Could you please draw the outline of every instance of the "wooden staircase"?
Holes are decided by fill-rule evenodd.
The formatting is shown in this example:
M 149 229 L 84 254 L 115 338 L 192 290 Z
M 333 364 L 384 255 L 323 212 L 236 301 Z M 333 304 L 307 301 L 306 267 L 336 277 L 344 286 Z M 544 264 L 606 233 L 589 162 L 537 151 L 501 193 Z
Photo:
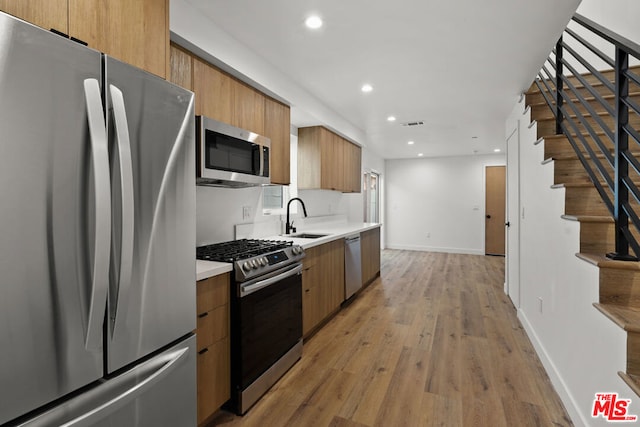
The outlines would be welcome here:
M 554 184 L 552 188 L 565 188 L 565 211 L 562 219 L 569 221 L 576 221 L 580 223 L 580 251 L 577 255 L 580 259 L 599 267 L 599 301 L 592 305 L 627 333 L 627 348 L 626 371 L 618 373 L 635 393 L 640 396 L 640 262 L 613 261 L 605 257 L 605 253 L 615 251 L 615 225 L 613 219 L 566 136 L 555 134 L 555 119 L 538 88 L 534 83 L 526 94 L 526 104 L 531 110 L 531 120 L 537 122 L 538 144 L 544 144 L 544 158 L 541 164 L 554 163 Z M 613 125 L 613 120 L 601 105 L 596 111 L 610 129 Z M 572 82 L 594 107 L 592 100 L 577 79 L 572 78 Z M 640 129 L 640 117 L 636 115 L 629 118 L 635 129 Z M 590 145 L 594 143 L 581 126 L 580 130 Z M 595 122 L 581 106 L 580 110 L 590 122 Z M 634 93 L 633 97 L 636 102 L 640 102 L 640 93 Z M 612 106 L 614 102 L 610 95 L 605 98 Z M 587 80 L 593 81 L 594 76 L 584 75 Z M 633 67 L 635 73 L 640 73 L 640 67 Z M 602 141 L 609 140 L 602 132 Z M 605 88 L 599 83 L 598 90 Z M 613 146 L 609 143 L 608 147 L 613 151 Z M 601 129 L 596 125 L 593 129 Z M 604 156 L 600 159 L 605 162 Z

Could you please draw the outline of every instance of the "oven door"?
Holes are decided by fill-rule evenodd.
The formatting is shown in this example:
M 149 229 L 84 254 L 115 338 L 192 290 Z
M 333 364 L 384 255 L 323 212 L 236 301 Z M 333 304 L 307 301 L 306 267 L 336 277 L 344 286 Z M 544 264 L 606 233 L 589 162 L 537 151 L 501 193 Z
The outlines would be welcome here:
M 238 328 L 232 332 L 232 339 L 236 345 L 232 345 L 232 366 L 232 374 L 235 378 L 233 384 L 242 391 L 268 369 L 300 340 L 302 336 L 302 264 L 296 263 L 270 277 L 243 283 L 239 286 L 240 295 L 234 299 L 237 305 L 236 310 L 231 309 L 236 321 L 232 323 L 232 328 Z

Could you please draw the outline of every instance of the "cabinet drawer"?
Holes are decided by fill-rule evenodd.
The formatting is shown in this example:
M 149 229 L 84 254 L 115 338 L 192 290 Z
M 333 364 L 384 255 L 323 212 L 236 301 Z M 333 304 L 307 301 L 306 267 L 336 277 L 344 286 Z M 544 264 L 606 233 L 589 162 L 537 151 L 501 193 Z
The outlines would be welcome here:
M 210 311 L 219 306 L 224 305 L 229 303 L 230 273 L 226 273 L 220 275 L 211 277 L 197 282 L 197 286 L 196 290 L 197 294 L 197 315 Z
M 199 315 L 197 321 L 197 347 L 198 351 L 209 346 L 218 341 L 228 336 L 229 320 L 229 305 L 226 304 L 218 307 L 213 310 Z
M 225 402 L 230 398 L 230 366 L 229 339 L 228 337 L 201 351 L 199 351 L 197 359 L 197 400 L 198 424 L 205 420 Z

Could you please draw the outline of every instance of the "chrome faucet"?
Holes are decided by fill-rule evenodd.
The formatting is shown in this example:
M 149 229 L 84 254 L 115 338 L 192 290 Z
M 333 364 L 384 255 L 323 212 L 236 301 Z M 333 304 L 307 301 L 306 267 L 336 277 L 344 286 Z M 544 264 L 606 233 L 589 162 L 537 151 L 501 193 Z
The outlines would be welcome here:
M 290 234 L 290 232 L 296 232 L 296 228 L 294 227 L 293 226 L 292 221 L 290 224 L 290 207 L 291 203 L 295 200 L 299 201 L 302 206 L 304 215 L 304 217 L 307 217 L 307 214 L 305 205 L 301 198 L 296 197 L 290 199 L 287 205 L 286 221 L 285 228 L 285 234 Z

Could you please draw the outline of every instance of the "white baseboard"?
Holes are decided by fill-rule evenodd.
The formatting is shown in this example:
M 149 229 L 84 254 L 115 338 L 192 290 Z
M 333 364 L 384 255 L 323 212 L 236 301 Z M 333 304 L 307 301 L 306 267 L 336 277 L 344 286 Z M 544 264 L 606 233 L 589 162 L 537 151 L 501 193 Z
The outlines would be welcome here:
M 485 255 L 484 251 L 475 249 L 463 248 L 439 247 L 426 246 L 418 245 L 404 245 L 390 244 L 388 243 L 385 247 L 389 249 L 406 250 L 421 251 L 432 252 L 449 253 L 462 254 L 481 255 Z
M 563 403 L 571 419 L 575 426 L 588 426 L 587 418 L 582 413 L 579 408 L 561 376 L 559 371 L 549 356 L 523 311 L 517 309 L 518 317 L 535 349 L 537 354 L 541 361 L 555 389 Z

